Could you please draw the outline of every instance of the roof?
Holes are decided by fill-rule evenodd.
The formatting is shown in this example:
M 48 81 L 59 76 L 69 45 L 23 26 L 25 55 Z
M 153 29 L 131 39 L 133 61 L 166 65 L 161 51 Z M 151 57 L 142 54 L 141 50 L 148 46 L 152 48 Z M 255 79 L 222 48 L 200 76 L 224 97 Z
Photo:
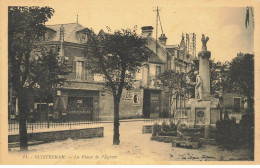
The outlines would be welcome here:
M 166 45 L 166 48 L 169 49 L 174 48 L 178 48 L 180 46 L 177 44 L 175 45 Z
M 80 43 L 79 39 L 77 38 L 76 33 L 77 32 L 86 28 L 81 25 L 77 23 L 69 23 L 67 24 L 60 24 L 50 25 L 46 25 L 46 27 L 50 29 L 55 31 L 56 32 L 52 38 L 51 36 L 51 38 L 47 40 L 50 41 L 59 41 L 60 39 L 60 27 L 63 25 L 64 29 L 64 33 L 65 33 L 64 37 L 64 41 L 69 42 L 76 43 Z
M 160 59 L 158 55 L 156 55 L 153 51 L 149 58 L 149 62 L 153 63 L 164 64 L 164 62 Z

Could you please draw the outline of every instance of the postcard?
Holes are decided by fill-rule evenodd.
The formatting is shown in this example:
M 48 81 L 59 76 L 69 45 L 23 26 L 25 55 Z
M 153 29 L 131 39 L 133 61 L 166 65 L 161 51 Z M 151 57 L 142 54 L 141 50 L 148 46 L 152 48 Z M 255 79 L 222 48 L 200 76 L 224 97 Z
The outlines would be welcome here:
M 1 66 L 0 77 L 1 81 L 0 144 L 0 164 L 17 165 L 108 165 L 135 165 L 224 164 L 259 164 L 259 103 L 260 98 L 259 77 L 259 20 L 260 0 L 221 1 L 187 0 L 182 1 L 172 0 L 153 1 L 143 0 L 124 1 L 112 0 L 85 0 L 7 1 L 1 0 L 1 37 L 0 42 L 1 50 Z

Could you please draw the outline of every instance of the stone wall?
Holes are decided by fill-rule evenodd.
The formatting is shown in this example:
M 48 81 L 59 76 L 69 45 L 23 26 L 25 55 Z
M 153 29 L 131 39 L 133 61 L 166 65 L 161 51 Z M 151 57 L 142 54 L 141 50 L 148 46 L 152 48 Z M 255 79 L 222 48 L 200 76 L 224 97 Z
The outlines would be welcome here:
M 98 127 L 94 128 L 89 128 L 73 130 L 54 131 L 50 132 L 28 133 L 28 141 L 36 140 L 37 141 L 49 142 L 54 141 L 61 140 L 65 140 L 69 138 L 74 139 L 83 139 L 88 138 L 103 137 L 104 135 L 104 127 Z M 19 134 L 15 135 L 9 135 L 8 137 L 8 141 L 9 143 L 14 142 L 19 142 Z
M 138 118 L 142 116 L 143 104 L 143 89 L 140 89 L 136 90 L 131 90 L 127 92 L 130 92 L 132 96 L 131 97 L 127 99 L 125 98 L 126 90 L 123 90 L 122 97 L 120 101 L 120 106 L 119 115 L 120 119 L 131 118 Z M 114 112 L 114 105 L 113 96 L 111 92 L 107 91 L 103 93 L 100 98 L 100 112 L 99 116 L 101 120 L 113 120 Z M 134 94 L 137 94 L 139 97 L 139 103 L 134 103 Z

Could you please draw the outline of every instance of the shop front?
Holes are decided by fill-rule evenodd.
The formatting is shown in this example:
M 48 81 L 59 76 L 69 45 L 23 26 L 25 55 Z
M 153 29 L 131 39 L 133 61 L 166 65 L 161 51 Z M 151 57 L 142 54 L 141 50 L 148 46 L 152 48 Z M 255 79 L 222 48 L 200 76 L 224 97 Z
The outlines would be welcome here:
M 54 115 L 54 119 L 64 121 L 95 121 L 98 119 L 99 115 L 99 91 L 85 90 L 79 90 L 65 89 L 63 90 L 59 90 L 59 92 L 56 97 Z

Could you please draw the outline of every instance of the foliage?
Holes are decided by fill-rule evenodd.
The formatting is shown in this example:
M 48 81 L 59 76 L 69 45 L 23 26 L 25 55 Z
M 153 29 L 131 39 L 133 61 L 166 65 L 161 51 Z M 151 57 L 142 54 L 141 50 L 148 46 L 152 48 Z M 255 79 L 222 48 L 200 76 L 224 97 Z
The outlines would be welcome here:
M 225 120 L 217 121 L 216 126 L 217 131 L 216 134 L 216 141 L 224 147 L 228 149 L 233 149 L 238 146 L 239 142 L 238 140 L 239 138 L 239 129 L 238 125 L 237 125 L 235 120 L 230 120 L 229 119 Z
M 186 77 L 185 73 L 181 72 L 176 72 L 173 70 L 166 70 L 159 76 L 159 80 L 161 80 L 162 84 L 162 86 L 167 88 L 169 91 L 169 98 L 171 101 L 171 106 L 173 102 L 173 98 L 174 98 L 177 96 L 184 96 L 186 91 L 187 91 L 189 87 L 186 83 Z
M 101 30 L 99 34 L 97 35 L 91 30 L 88 31 L 88 40 L 85 47 L 85 55 L 88 61 L 86 67 L 94 73 L 103 74 L 105 78 L 107 86 L 109 86 L 117 97 L 121 95 L 122 88 L 124 87 L 130 90 L 133 80 L 133 75 L 142 65 L 142 63 L 148 59 L 149 52 L 145 46 L 146 40 L 137 35 L 135 28 L 133 31 L 128 29 L 126 30 L 122 29 L 121 31 L 115 31 L 113 34 L 109 33 L 105 33 Z
M 64 81 L 65 81 L 64 75 L 66 75 L 69 73 L 69 69 L 68 65 L 64 59 L 64 57 L 59 55 L 59 47 L 52 47 L 48 48 L 44 47 L 39 47 L 34 50 L 32 58 L 30 60 L 30 65 L 31 65 L 29 69 L 30 75 L 28 81 L 33 88 L 38 99 L 38 101 L 50 103 L 51 102 L 53 102 L 53 97 L 54 93 L 56 90 L 57 86 L 62 86 Z
M 240 135 L 241 142 L 248 144 L 248 147 L 253 148 L 254 148 L 254 127 L 255 123 L 254 121 L 255 119 L 253 114 L 248 114 L 248 113 L 244 115 L 243 114 L 241 121 L 240 119 L 239 128 L 240 126 L 241 137 Z
M 45 24 L 48 20 L 53 15 L 54 11 L 52 8 L 46 7 L 9 7 L 8 14 L 8 45 L 9 77 L 9 81 L 13 83 L 13 87 L 15 91 L 19 92 L 19 90 L 27 85 L 28 76 L 30 75 L 29 71 L 30 63 L 29 61 L 31 52 L 34 47 L 33 43 L 39 40 L 44 34 L 46 30 Z
M 218 143 L 224 147 L 228 149 L 232 149 L 236 148 L 240 146 L 246 146 L 250 148 L 250 149 L 254 149 L 254 115 L 248 114 L 242 115 L 242 119 L 239 124 L 236 124 L 236 120 L 234 119 L 229 119 L 227 118 L 221 121 L 217 121 L 216 125 L 216 129 L 217 129 L 215 138 Z
M 162 126 L 161 130 L 166 132 L 171 131 L 176 131 L 177 130 L 177 126 L 172 122 L 174 121 L 170 121 L 169 124 L 165 121 L 162 122 Z
M 211 94 L 215 95 L 213 96 L 219 95 L 219 94 L 221 91 L 221 89 L 225 89 L 228 90 L 229 88 L 229 86 L 227 82 L 226 81 L 228 68 L 230 63 L 228 62 L 223 63 L 219 62 L 215 62 L 214 60 L 210 60 L 209 65 L 210 63 L 210 86 Z M 194 83 L 196 82 L 196 76 L 195 71 L 199 72 L 199 63 L 198 61 L 194 63 L 193 63 L 191 67 L 191 69 L 187 74 L 190 80 Z
M 19 121 L 20 144 L 21 150 L 28 150 L 27 135 L 26 124 L 28 108 L 27 104 L 28 102 L 28 95 L 30 90 L 34 89 L 38 82 L 35 77 L 40 73 L 34 73 L 33 65 L 36 60 L 31 60 L 31 53 L 35 48 L 34 43 L 40 40 L 44 35 L 46 31 L 45 23 L 50 19 L 54 12 L 53 8 L 45 7 L 9 7 L 8 12 L 8 77 L 8 81 L 10 85 L 15 91 L 18 97 Z M 46 67 L 46 64 L 42 65 Z
M 237 57 L 233 59 L 230 65 L 229 70 L 228 77 L 229 75 L 228 81 L 229 83 L 232 87 L 232 91 L 239 93 L 246 96 L 247 98 L 248 105 L 250 113 L 251 112 L 253 112 L 254 108 L 254 99 L 253 101 L 254 95 L 254 55 L 252 54 L 245 54 L 245 55 L 241 57 Z
M 169 129 L 169 127 L 168 123 L 164 120 L 162 123 L 162 130 L 164 130 L 164 131 Z
M 180 93 L 180 95 L 183 91 L 183 89 L 186 85 L 185 78 L 185 73 L 181 72 L 176 72 L 173 70 L 167 70 L 163 72 L 159 78 L 161 81 L 162 82 L 163 86 L 169 88 L 171 90 L 175 91 L 175 93 Z
M 170 129 L 176 131 L 177 129 L 177 125 L 175 124 L 174 123 L 172 119 L 169 124 Z
M 152 136 L 155 136 L 159 133 L 160 129 L 161 129 L 159 124 L 158 123 L 154 123 L 154 125 L 152 127 Z

